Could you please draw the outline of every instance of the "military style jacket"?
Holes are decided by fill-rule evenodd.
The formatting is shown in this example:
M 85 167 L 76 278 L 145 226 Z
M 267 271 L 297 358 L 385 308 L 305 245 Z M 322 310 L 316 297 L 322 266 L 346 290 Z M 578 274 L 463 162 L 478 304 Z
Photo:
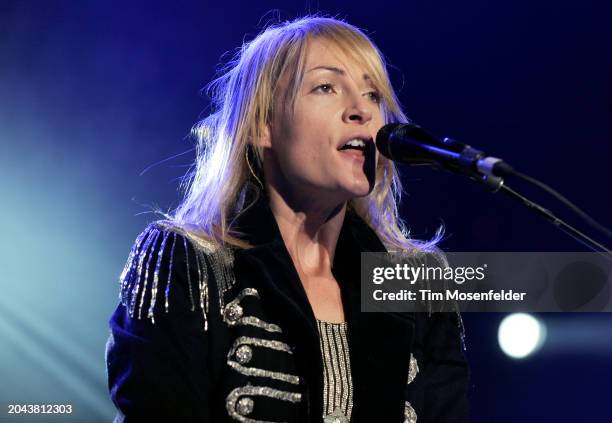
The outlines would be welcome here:
M 136 239 L 121 277 L 120 301 L 110 321 L 111 335 L 107 344 L 107 370 L 110 395 L 118 411 L 116 421 L 135 422 L 156 421 L 187 422 L 323 422 L 323 368 L 316 320 L 296 270 L 266 201 L 261 200 L 242 215 L 237 225 L 253 248 L 243 249 L 224 247 L 200 240 L 167 221 L 154 222 Z M 340 287 L 348 333 L 353 393 L 352 422 L 467 422 L 468 370 L 460 342 L 461 321 L 457 313 L 360 313 L 360 252 L 386 250 L 374 232 L 354 213 L 347 211 L 337 245 L 332 271 Z

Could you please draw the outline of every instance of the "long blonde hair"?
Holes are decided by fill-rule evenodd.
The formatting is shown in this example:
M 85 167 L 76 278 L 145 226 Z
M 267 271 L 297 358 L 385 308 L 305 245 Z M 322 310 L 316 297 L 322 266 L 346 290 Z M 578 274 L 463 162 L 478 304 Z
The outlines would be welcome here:
M 260 136 L 264 127 L 272 120 L 274 99 L 277 94 L 277 83 L 285 74 L 290 77 L 285 104 L 292 104 L 302 81 L 307 44 L 309 40 L 317 38 L 333 42 L 352 59 L 363 65 L 381 94 L 381 109 L 385 123 L 408 121 L 391 86 L 383 56 L 366 34 L 356 27 L 337 19 L 317 16 L 309 16 L 270 26 L 249 42 L 245 42 L 217 79 L 207 87 L 212 100 L 213 113 L 196 124 L 193 129 L 197 142 L 197 158 L 193 170 L 184 179 L 185 196 L 172 217 L 176 223 L 188 229 L 193 235 L 241 247 L 248 247 L 232 229 L 232 221 L 250 205 L 244 203 L 247 190 L 259 191 L 264 189 L 260 182 L 263 152 L 252 146 L 249 140 Z M 428 250 L 435 247 L 439 234 L 430 242 L 412 241 L 398 214 L 398 205 L 401 198 L 402 187 L 398 172 L 393 162 L 380 155 L 377 167 L 375 186 L 369 195 L 349 201 L 348 206 L 372 228 L 389 250 Z M 259 184 L 254 184 L 251 174 Z M 250 164 L 249 157 L 255 162 Z

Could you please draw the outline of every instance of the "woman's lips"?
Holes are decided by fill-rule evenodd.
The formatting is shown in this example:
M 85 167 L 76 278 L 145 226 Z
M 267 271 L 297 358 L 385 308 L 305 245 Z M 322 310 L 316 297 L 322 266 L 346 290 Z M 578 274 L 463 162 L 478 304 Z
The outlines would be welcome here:
M 365 154 L 363 151 L 354 149 L 344 149 L 346 150 L 341 150 L 339 151 L 340 153 L 349 157 L 352 159 L 358 159 L 364 161 L 365 161 Z

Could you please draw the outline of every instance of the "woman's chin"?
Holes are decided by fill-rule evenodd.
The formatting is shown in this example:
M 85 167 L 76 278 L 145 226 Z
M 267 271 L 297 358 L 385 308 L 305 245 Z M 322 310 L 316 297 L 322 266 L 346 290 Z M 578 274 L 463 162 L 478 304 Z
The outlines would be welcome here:
M 374 184 L 370 184 L 368 180 L 364 176 L 363 180 L 355 180 L 349 191 L 351 198 L 359 198 L 364 197 L 370 194 L 374 187 Z

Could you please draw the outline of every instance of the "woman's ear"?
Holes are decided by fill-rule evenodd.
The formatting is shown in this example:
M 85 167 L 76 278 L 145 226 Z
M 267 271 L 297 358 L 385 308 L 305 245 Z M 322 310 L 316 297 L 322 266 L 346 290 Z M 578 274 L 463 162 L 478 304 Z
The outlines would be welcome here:
M 259 148 L 272 148 L 271 136 L 271 132 L 270 125 L 266 124 L 259 130 L 259 134 L 253 137 L 250 141 L 253 146 Z

